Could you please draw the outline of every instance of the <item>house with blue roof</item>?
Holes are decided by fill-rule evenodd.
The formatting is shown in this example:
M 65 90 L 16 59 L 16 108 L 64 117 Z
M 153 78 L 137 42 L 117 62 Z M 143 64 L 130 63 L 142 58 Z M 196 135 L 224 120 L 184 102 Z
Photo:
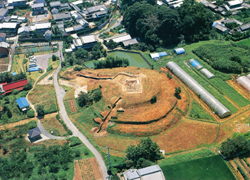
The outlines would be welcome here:
M 16 101 L 19 107 L 22 111 L 24 111 L 30 108 L 28 107 L 30 106 L 28 102 L 25 97 L 21 97 L 16 100 Z
M 40 136 L 42 133 L 38 127 L 35 128 L 28 131 L 29 139 L 33 141 L 36 140 L 40 139 L 42 137 Z

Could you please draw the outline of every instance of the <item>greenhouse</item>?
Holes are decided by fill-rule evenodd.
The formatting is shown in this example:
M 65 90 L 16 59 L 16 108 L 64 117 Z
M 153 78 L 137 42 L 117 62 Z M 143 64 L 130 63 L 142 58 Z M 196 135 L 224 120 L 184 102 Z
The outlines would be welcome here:
M 171 61 L 167 63 L 166 67 L 169 69 L 185 84 L 208 105 L 211 109 L 217 113 L 220 118 L 223 118 L 231 115 L 231 112 L 221 103 L 215 98 L 188 74 L 178 66 L 175 62 Z
M 205 68 L 203 68 L 200 72 L 204 75 L 209 79 L 213 78 L 214 77 L 216 76 L 210 72 L 210 71 Z
M 244 88 L 250 93 L 250 78 L 249 80 L 246 76 L 242 76 L 237 79 L 237 83 L 239 84 Z
M 157 60 L 161 58 L 160 57 L 158 53 L 153 53 L 151 54 L 150 55 L 151 59 Z
M 199 62 L 193 59 L 190 59 L 189 61 L 192 66 L 199 70 L 200 69 L 203 67 Z
M 248 73 L 247 78 L 250 79 L 250 74 L 249 75 Z
M 167 56 L 167 53 L 165 52 L 160 52 L 157 54 L 161 57 Z
M 185 53 L 185 50 L 182 48 L 178 48 L 173 50 L 177 55 Z

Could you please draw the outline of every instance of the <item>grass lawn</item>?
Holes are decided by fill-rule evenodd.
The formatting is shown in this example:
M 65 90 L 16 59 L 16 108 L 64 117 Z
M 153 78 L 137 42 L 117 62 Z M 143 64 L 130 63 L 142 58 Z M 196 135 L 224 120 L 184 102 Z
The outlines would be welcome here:
M 10 72 L 16 72 L 14 71 L 18 72 L 21 71 L 19 70 L 24 71 L 23 67 L 22 63 L 23 65 L 23 60 L 26 59 L 28 60 L 28 58 L 26 58 L 25 59 L 24 54 L 18 54 L 14 55 L 14 56 L 12 64 L 12 71 Z
M 182 180 L 209 180 L 213 179 L 228 180 L 232 180 L 236 179 L 235 177 L 225 162 L 220 155 L 216 155 L 216 156 L 207 157 L 194 160 L 171 165 L 164 166 L 160 166 L 164 174 L 166 179 L 173 180 L 177 180 L 175 179 Z
M 33 90 L 29 95 L 29 99 L 33 105 L 34 105 L 36 109 L 38 105 L 43 105 L 44 107 L 45 113 L 47 114 L 55 112 L 58 110 L 56 97 L 55 90 L 54 86 L 52 85 L 36 85 L 36 86 Z
M 52 130 L 53 131 L 53 135 L 58 136 L 64 136 L 67 132 L 64 128 L 63 126 L 56 117 L 56 115 L 52 116 L 54 117 L 47 117 L 43 119 L 41 119 L 41 122 L 46 130 L 47 130 L 50 134 Z
M 248 38 L 249 39 L 245 39 L 237 42 L 238 45 L 245 45 L 250 46 L 250 39 Z

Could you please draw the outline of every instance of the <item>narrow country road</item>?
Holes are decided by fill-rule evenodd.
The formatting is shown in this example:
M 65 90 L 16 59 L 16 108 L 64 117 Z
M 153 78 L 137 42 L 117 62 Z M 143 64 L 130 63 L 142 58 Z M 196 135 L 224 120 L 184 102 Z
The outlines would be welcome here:
M 71 121 L 68 116 L 63 102 L 64 92 L 63 94 L 59 85 L 57 76 L 61 68 L 61 63 L 56 70 L 53 76 L 54 85 L 56 90 L 57 98 L 59 106 L 60 112 L 61 117 L 62 119 L 70 130 L 72 131 L 73 135 L 73 136 L 77 136 L 91 151 L 95 156 L 100 167 L 103 175 L 103 179 L 109 179 L 109 177 L 107 173 L 107 169 L 103 159 L 102 160 L 102 156 L 100 154 L 94 147 L 87 139 L 76 127 Z M 61 42 L 59 42 L 59 51 L 61 52 L 60 57 L 61 55 L 60 61 L 64 61 L 64 58 L 62 53 L 63 43 Z

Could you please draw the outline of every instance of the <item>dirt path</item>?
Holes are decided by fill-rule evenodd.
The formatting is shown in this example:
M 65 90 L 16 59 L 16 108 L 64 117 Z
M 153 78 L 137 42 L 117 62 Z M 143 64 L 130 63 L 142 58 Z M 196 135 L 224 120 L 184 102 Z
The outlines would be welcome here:
M 36 84 L 42 85 L 53 84 L 53 80 L 52 79 L 50 80 L 48 79 L 54 75 L 52 74 L 56 71 L 53 71 L 50 73 L 40 81 Z
M 74 103 L 74 99 L 70 99 L 72 100 L 68 100 L 70 107 L 71 112 L 76 112 L 77 111 Z
M 25 124 L 33 120 L 37 120 L 37 118 L 35 117 L 33 118 L 27 119 L 13 123 L 11 123 L 0 126 L 0 130 L 2 130 L 6 128 L 11 129 L 9 128 L 14 128 L 16 126 Z M 51 114 L 45 115 L 45 118 L 52 117 L 50 116 L 54 116 L 58 113 L 56 112 L 57 113 L 53 113 Z
M 73 180 L 82 180 L 82 177 L 80 167 L 78 161 L 79 160 L 76 160 L 74 166 L 74 175 L 75 173 Z

